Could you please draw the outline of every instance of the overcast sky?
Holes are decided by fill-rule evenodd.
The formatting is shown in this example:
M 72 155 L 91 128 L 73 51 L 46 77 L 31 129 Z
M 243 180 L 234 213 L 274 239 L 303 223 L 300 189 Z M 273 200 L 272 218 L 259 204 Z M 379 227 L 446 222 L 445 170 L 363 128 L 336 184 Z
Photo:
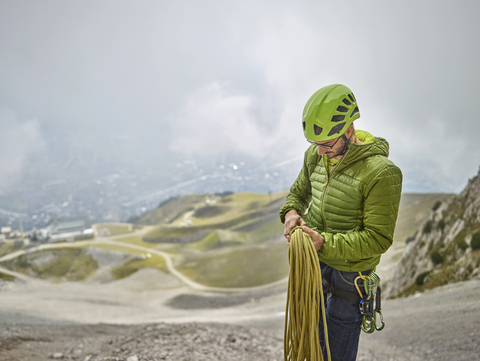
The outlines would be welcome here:
M 300 158 L 307 146 L 301 128 L 301 115 L 306 101 L 319 88 L 332 83 L 343 83 L 352 89 L 358 101 L 361 115 L 354 125 L 390 142 L 390 158 L 404 171 L 404 191 L 459 192 L 480 167 L 480 49 L 480 4 L 479 0 L 387 1 L 153 1 L 140 0 L 52 1 L 0 0 L 0 167 L 3 179 L 19 174 L 28 158 L 48 150 L 53 130 L 60 129 L 75 144 L 105 152 L 112 152 L 103 139 L 115 139 L 123 149 L 141 151 L 144 157 L 159 160 L 181 155 L 190 159 L 216 157 L 220 149 L 250 156 L 291 159 Z

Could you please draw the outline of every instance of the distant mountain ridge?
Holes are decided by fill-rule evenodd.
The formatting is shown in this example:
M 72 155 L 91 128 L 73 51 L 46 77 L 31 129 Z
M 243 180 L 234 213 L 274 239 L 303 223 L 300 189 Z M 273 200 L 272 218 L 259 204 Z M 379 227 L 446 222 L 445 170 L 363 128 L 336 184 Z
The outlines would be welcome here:
M 480 250 L 472 246 L 472 237 L 480 237 L 480 168 L 477 175 L 470 179 L 466 187 L 460 194 L 450 197 L 442 203 L 438 202 L 432 209 L 428 218 L 422 225 L 414 237 L 409 239 L 406 249 L 397 265 L 392 278 L 384 288 L 385 297 L 393 297 L 410 294 L 428 288 L 432 288 L 444 284 L 472 279 L 480 279 Z

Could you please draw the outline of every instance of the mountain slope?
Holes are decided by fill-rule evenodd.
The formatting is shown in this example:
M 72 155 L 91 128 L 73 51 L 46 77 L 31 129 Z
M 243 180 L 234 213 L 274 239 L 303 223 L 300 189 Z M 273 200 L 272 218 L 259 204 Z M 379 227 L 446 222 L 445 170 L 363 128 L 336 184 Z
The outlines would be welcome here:
M 288 275 L 287 247 L 283 239 L 283 226 L 280 221 L 278 213 L 284 201 L 287 191 L 277 193 L 265 194 L 241 193 L 218 195 L 205 194 L 201 195 L 180 197 L 162 205 L 157 209 L 141 217 L 138 222 L 158 220 L 157 225 L 144 235 L 142 241 L 171 254 L 177 269 L 192 280 L 205 285 L 219 287 L 246 287 L 257 286 L 281 280 Z M 164 218 L 171 218 L 170 222 L 163 222 Z M 174 213 L 174 218 L 168 215 Z
M 243 193 L 215 195 L 205 194 L 191 195 L 169 199 L 153 211 L 147 213 L 140 218 L 137 224 L 100 224 L 95 226 L 96 230 L 111 235 L 99 237 L 95 246 L 118 252 L 129 257 L 126 261 L 113 262 L 105 269 L 101 268 L 102 274 L 110 275 L 112 279 L 122 278 L 143 267 L 163 268 L 165 262 L 160 256 L 148 255 L 142 251 L 134 251 L 123 244 L 140 246 L 165 252 L 170 255 L 177 270 L 194 281 L 208 286 L 225 287 L 244 287 L 257 286 L 277 281 L 286 278 L 289 270 L 287 255 L 288 250 L 283 234 L 283 226 L 279 219 L 278 212 L 289 190 L 278 193 L 266 194 Z M 396 264 L 405 250 L 405 239 L 414 235 L 416 229 L 429 217 L 432 206 L 439 201 L 445 202 L 452 195 L 442 194 L 402 194 L 398 220 L 393 245 L 383 257 L 377 270 L 384 283 L 388 284 Z M 27 274 L 31 272 L 30 263 L 40 262 L 43 252 L 29 253 L 28 264 L 21 257 L 16 262 L 25 266 L 17 269 Z M 65 270 L 75 269 L 84 264 L 75 257 L 62 257 Z M 0 255 L 10 253 L 16 249 L 13 243 L 0 245 Z M 118 247 L 100 244 L 102 240 L 116 242 Z M 52 251 L 52 268 L 57 263 L 55 255 Z M 72 247 L 78 244 L 67 244 Z
M 225 196 L 209 195 L 186 196 L 176 199 L 141 217 L 138 223 L 148 220 L 150 225 L 156 219 L 156 227 L 145 235 L 144 241 L 158 243 L 191 243 L 201 240 L 210 233 L 220 229 L 240 234 L 251 233 L 274 221 L 280 224 L 278 212 L 284 200 L 286 191 L 273 194 L 238 193 Z M 171 218 L 171 222 L 165 223 L 162 219 Z
M 396 268 L 392 279 L 385 285 L 384 294 L 388 297 L 393 297 L 401 295 L 407 295 L 428 288 L 432 288 L 442 284 L 472 279 L 480 279 L 480 251 L 472 243 L 472 237 L 480 232 L 480 169 L 478 174 L 470 180 L 464 190 L 458 195 L 452 196 L 445 201 L 434 205 L 427 220 L 422 225 L 416 234 L 408 243 L 405 251 Z
M 167 224 L 160 220 L 152 231 L 146 234 L 142 241 L 153 244 L 174 256 L 177 269 L 197 282 L 208 285 L 222 287 L 245 287 L 249 285 L 259 285 L 281 279 L 288 276 L 287 250 L 283 236 L 283 226 L 279 220 L 278 213 L 288 191 L 274 194 L 259 194 L 245 193 L 231 194 L 223 197 L 205 194 L 200 197 L 185 196 L 174 199 L 142 217 L 141 220 L 154 219 L 155 214 L 167 215 L 167 210 L 185 210 L 176 214 L 175 220 Z M 407 193 L 402 196 L 393 246 L 383 258 L 378 270 L 386 283 L 392 273 L 392 268 L 400 258 L 405 248 L 405 239 L 412 236 L 417 228 L 428 218 L 430 210 L 435 203 L 450 198 L 449 194 L 411 194 Z

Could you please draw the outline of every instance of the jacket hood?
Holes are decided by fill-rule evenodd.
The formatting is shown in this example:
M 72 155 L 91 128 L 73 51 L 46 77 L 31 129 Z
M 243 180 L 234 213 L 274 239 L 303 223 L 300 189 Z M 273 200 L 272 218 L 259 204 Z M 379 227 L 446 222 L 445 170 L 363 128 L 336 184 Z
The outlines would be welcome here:
M 379 137 L 375 137 L 368 132 L 360 130 L 355 130 L 356 136 L 364 143 L 360 145 L 349 143 L 347 151 L 337 167 L 342 168 L 365 158 L 378 155 L 388 157 L 389 153 L 389 145 L 386 139 Z M 316 164 L 324 157 L 317 154 L 317 146 L 312 145 L 306 150 L 307 158 L 307 163 L 309 164 L 309 168 Z
M 383 138 L 379 137 L 375 137 L 368 132 L 360 130 L 355 130 L 355 133 L 358 138 L 363 144 L 359 145 L 351 143 L 348 145 L 348 149 L 345 155 L 342 164 L 347 165 L 356 162 L 361 159 L 376 155 L 380 155 L 388 157 L 389 153 L 389 145 L 387 141 Z

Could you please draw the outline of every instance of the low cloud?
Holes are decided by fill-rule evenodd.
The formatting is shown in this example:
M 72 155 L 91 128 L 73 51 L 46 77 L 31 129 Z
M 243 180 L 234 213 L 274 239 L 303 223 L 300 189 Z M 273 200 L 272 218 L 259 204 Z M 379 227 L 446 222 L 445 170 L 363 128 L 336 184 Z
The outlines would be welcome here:
M 14 182 L 16 178 L 20 175 L 30 156 L 45 150 L 46 144 L 41 133 L 39 119 L 31 119 L 21 120 L 13 111 L 6 109 L 0 109 L 0 186 L 4 187 Z
M 173 116 L 171 123 L 173 137 L 170 146 L 170 150 L 177 152 L 206 156 L 217 154 L 221 152 L 238 152 L 250 156 L 260 155 L 264 152 L 270 150 L 275 140 L 271 133 L 267 131 L 259 125 L 253 112 L 254 106 L 254 101 L 251 96 L 243 94 L 236 94 L 229 89 L 228 85 L 215 82 L 196 91 L 186 102 L 182 110 Z

